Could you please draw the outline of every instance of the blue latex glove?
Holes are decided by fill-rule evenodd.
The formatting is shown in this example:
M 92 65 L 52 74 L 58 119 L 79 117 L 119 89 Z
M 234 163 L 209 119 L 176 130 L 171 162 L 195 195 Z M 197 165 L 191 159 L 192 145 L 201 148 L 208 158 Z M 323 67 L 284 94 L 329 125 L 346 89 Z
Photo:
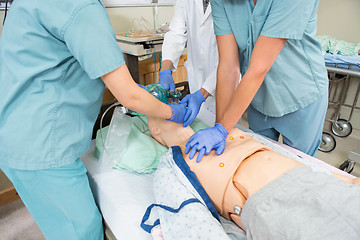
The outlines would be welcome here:
M 137 83 L 138 86 L 146 90 L 147 90 L 147 87 L 143 85 Z
M 164 89 L 168 89 L 173 90 L 175 89 L 175 84 L 172 76 L 172 72 L 171 69 L 167 69 L 162 71 L 159 73 L 159 82 L 158 82 Z
M 186 144 L 185 154 L 189 153 L 190 150 L 189 158 L 192 159 L 195 155 L 198 150 L 199 152 L 196 162 L 200 162 L 204 154 L 207 155 L 211 152 L 212 149 L 216 149 L 217 155 L 221 155 L 225 147 L 226 136 L 230 133 L 220 124 L 216 122 L 214 127 L 200 130 L 190 137 L 189 141 Z
M 181 101 L 180 103 L 187 103 L 187 111 L 185 115 L 184 122 L 183 126 L 186 127 L 192 123 L 198 114 L 201 106 L 204 101 L 205 103 L 205 99 L 201 92 L 199 90 L 195 92 L 196 93 L 186 95 Z
M 186 111 L 186 104 L 174 104 L 168 103 L 168 104 L 172 109 L 172 117 L 169 119 L 167 120 L 172 121 L 178 123 L 182 123 L 184 122 L 184 118 Z

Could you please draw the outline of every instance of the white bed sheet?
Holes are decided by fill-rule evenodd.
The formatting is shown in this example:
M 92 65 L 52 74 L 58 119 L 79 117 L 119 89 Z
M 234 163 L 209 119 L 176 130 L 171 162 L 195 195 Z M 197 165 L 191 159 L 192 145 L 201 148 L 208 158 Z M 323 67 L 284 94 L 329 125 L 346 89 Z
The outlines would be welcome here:
M 107 226 L 116 238 L 117 239 L 146 240 L 152 240 L 151 235 L 141 229 L 140 224 L 147 207 L 155 201 L 154 198 L 152 186 L 152 175 L 148 174 L 140 174 L 123 171 L 118 169 L 114 169 L 104 172 L 100 172 L 99 159 L 95 158 L 93 154 L 96 142 L 92 141 L 90 149 L 81 158 L 88 171 L 89 181 L 96 201 L 99 207 Z
M 152 185 L 152 174 L 142 174 L 127 172 L 119 169 L 101 170 L 99 159 L 95 158 L 93 154 L 95 146 L 95 141 L 92 141 L 90 149 L 81 158 L 88 171 L 89 181 L 97 203 L 108 227 L 117 239 L 146 240 L 152 240 L 151 235 L 141 229 L 140 224 L 143 216 L 148 206 L 155 202 Z M 311 166 L 315 171 L 336 172 L 346 176 L 355 177 L 334 167 L 318 159 L 311 157 L 292 148 L 264 138 L 255 133 L 247 133 L 272 148 L 276 151 Z M 153 214 L 155 218 L 157 214 Z

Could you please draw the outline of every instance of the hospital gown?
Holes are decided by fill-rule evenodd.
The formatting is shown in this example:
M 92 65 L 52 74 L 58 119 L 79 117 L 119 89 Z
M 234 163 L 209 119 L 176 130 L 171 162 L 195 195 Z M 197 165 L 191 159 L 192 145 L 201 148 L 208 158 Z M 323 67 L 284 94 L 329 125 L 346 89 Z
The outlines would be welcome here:
M 199 201 L 192 202 L 184 206 L 177 212 L 172 212 L 159 207 L 158 211 L 162 232 L 164 239 L 203 239 L 216 240 L 237 239 L 239 240 L 246 239 L 243 231 L 233 223 L 219 216 L 216 211 L 205 191 L 190 170 L 181 155 L 179 147 L 173 147 L 161 158 L 156 172 L 154 176 L 154 191 L 156 203 L 174 209 L 178 209 L 184 202 L 196 199 Z M 150 225 L 151 223 L 145 222 Z

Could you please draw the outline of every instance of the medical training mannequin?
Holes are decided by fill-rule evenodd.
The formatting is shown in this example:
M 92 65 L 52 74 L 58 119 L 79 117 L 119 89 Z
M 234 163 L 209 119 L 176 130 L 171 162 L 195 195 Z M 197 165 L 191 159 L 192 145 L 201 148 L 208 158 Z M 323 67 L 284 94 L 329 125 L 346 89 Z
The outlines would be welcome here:
M 204 114 L 202 119 L 206 120 L 208 125 L 211 126 L 215 123 L 215 99 L 214 95 L 216 86 L 216 70 L 218 62 L 218 53 L 211 12 L 211 7 L 208 0 L 182 0 L 176 2 L 174 15 L 169 26 L 169 31 L 165 34 L 162 49 L 162 61 L 159 76 L 159 83 L 166 89 L 174 89 L 174 81 L 172 75 L 172 71 L 176 69 L 180 58 L 186 45 L 187 51 L 187 60 L 185 63 L 190 90 L 190 94 L 183 99 L 182 103 L 186 102 L 188 106 L 184 121 L 184 126 L 189 126 L 198 114 Z
M 161 102 L 136 84 L 132 78 L 124 61 L 123 54 L 116 41 L 116 37 L 103 3 L 99 0 L 54 0 L 40 1 L 14 0 L 6 17 L 0 40 L 0 168 L 11 181 L 20 197 L 47 239 L 103 239 L 102 217 L 96 205 L 89 185 L 85 167 L 80 158 L 90 147 L 92 131 L 101 106 L 105 84 L 122 105 L 137 112 L 183 122 L 186 110 L 184 105 L 168 105 Z
M 204 155 L 204 161 L 197 163 L 184 154 L 185 144 L 188 139 L 195 132 L 189 127 L 185 128 L 180 124 L 173 123 L 157 118 L 149 117 L 148 124 L 151 135 L 160 143 L 169 147 L 179 145 L 182 151 L 184 159 L 195 174 L 199 181 L 206 191 L 219 213 L 226 218 L 233 221 L 246 231 L 243 226 L 239 215 L 234 213 L 233 206 L 236 205 L 243 208 L 247 199 L 268 184 L 291 170 L 304 164 L 284 156 L 273 151 L 238 129 L 232 129 L 226 141 L 226 147 L 222 155 L 217 155 L 214 150 L 208 155 Z M 218 183 L 222 181 L 223 173 L 233 175 L 232 179 L 235 188 L 228 187 L 224 190 Z M 360 178 L 353 179 L 334 173 L 333 176 L 348 183 L 360 185 Z M 234 169 L 226 169 L 227 166 Z M 211 171 L 211 177 L 208 176 Z

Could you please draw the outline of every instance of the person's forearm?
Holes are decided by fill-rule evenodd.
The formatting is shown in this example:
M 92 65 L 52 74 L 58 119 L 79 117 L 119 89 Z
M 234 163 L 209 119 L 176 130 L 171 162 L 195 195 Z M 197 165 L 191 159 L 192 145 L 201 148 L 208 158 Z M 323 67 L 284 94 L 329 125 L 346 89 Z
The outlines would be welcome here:
M 131 103 L 126 106 L 128 108 L 134 111 L 138 112 L 147 116 L 160 117 L 160 118 L 169 119 L 172 117 L 172 110 L 170 106 L 162 102 L 157 99 L 152 95 L 145 90 L 136 86 L 137 88 L 136 90 L 137 92 Z
M 160 71 L 166 70 L 167 69 L 171 69 L 172 71 L 173 67 L 173 64 L 171 60 L 163 60 L 161 64 L 161 67 Z
M 264 73 L 247 71 L 247 72 L 243 77 L 239 85 L 237 86 L 236 90 L 231 99 L 221 118 L 217 122 L 224 126 L 229 132 L 235 125 L 247 108 L 251 102 L 257 91 L 261 85 L 264 79 L 265 75 Z
M 216 122 L 219 122 L 222 118 L 233 97 L 239 79 L 240 73 L 240 68 L 238 51 L 238 47 L 235 38 L 233 34 L 229 34 L 227 35 L 222 35 L 216 36 L 219 54 L 219 62 L 216 74 L 217 79 L 216 90 Z
M 209 97 L 207 96 L 210 96 L 210 93 L 206 90 L 204 88 L 200 88 L 202 89 L 199 89 L 200 93 L 204 96 L 205 100 Z
M 125 64 L 119 68 L 101 77 L 104 82 L 111 92 L 124 107 L 148 116 L 161 117 L 159 118 L 170 119 L 172 116 L 172 110 L 170 106 L 161 102 L 145 90 L 137 86 L 133 80 Z
M 231 69 L 225 69 L 220 65 L 219 65 L 217 73 L 216 97 L 216 122 L 219 122 L 222 118 L 233 97 L 238 81 L 240 74 L 240 72 L 235 69 L 229 70 Z

